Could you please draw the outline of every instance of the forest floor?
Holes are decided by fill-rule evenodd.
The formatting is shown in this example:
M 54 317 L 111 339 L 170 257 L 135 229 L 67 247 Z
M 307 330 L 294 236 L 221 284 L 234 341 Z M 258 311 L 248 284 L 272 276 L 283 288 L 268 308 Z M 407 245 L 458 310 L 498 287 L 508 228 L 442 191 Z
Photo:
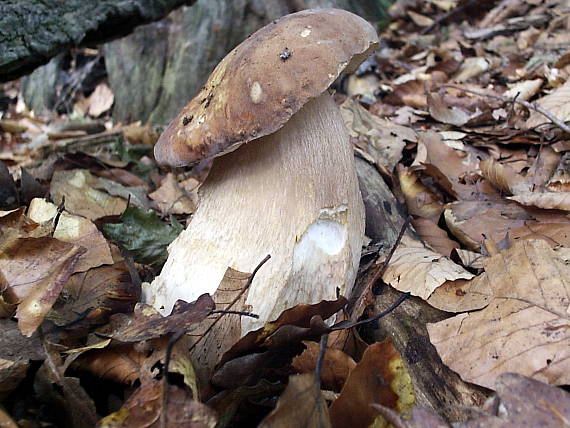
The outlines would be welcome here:
M 167 257 L 166 248 L 199 205 L 198 189 L 209 169 L 207 161 L 193 168 L 165 169 L 155 163 L 151 150 L 162 129 L 152 124 L 116 124 L 112 117 L 113 93 L 104 78 L 88 88 L 80 83 L 60 89 L 58 110 L 41 117 L 25 108 L 18 81 L 3 84 L 0 116 L 0 426 L 186 426 L 341 427 L 386 426 L 387 420 L 395 427 L 474 426 L 570 426 L 570 236 L 570 5 L 565 0 L 507 0 L 499 1 L 397 1 L 391 9 L 392 20 L 381 31 L 381 47 L 357 72 L 338 82 L 336 98 L 350 132 L 356 155 L 374 167 L 402 208 L 400 240 L 388 243 L 371 240 L 363 253 L 355 303 L 346 311 L 347 299 L 294 306 L 264 328 L 244 336 L 214 334 L 238 323 L 237 306 L 206 295 L 191 303 L 182 302 L 165 318 L 139 302 L 142 283 L 154 279 Z M 410 347 L 395 340 L 376 341 L 374 331 L 406 313 L 411 304 L 439 313 L 435 322 L 417 321 L 426 332 L 417 345 L 433 350 L 432 363 L 454 375 L 441 375 L 441 391 L 455 378 L 457 394 L 451 402 L 438 402 L 421 384 Z M 229 270 L 219 288 L 235 290 L 221 300 L 236 303 L 249 286 L 252 274 Z M 73 50 L 69 73 L 78 72 L 83 58 L 101 55 L 96 49 Z M 386 298 L 388 288 L 395 296 L 383 314 L 375 302 Z M 321 322 L 337 315 L 335 324 Z

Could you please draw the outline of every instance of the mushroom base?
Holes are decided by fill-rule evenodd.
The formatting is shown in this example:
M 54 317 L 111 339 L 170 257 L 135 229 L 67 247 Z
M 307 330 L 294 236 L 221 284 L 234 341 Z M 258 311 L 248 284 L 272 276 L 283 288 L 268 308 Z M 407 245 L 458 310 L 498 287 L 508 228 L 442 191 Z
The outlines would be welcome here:
M 169 246 L 169 257 L 160 275 L 143 290 L 143 299 L 164 313 L 169 313 L 177 299 L 192 301 L 202 294 L 215 292 L 228 266 L 243 272 L 251 272 L 267 254 L 272 258 L 260 268 L 248 291 L 246 302 L 260 318 L 256 320 L 245 316 L 242 320 L 242 334 L 278 317 L 283 310 L 301 303 L 312 303 L 336 298 L 337 294 L 348 295 L 356 277 L 364 234 L 364 209 L 356 175 L 353 153 L 348 134 L 339 110 L 330 95 L 325 94 L 308 103 L 277 132 L 250 142 L 215 160 L 209 176 L 201 188 L 201 202 L 188 228 Z

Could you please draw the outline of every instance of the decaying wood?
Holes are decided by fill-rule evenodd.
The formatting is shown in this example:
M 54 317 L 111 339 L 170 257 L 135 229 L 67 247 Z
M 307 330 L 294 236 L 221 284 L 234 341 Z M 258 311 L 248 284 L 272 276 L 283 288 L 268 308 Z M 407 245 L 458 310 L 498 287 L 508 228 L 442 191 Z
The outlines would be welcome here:
M 471 415 L 465 406 L 480 406 L 489 394 L 485 389 L 462 381 L 458 375 L 443 364 L 429 338 L 426 325 L 447 318 L 449 314 L 434 308 L 420 298 L 410 297 L 391 313 L 379 321 L 379 328 L 367 330 L 373 341 L 381 341 L 391 336 L 397 349 L 404 359 L 415 389 L 417 404 L 433 410 L 450 421 L 464 420 Z M 368 236 L 374 238 L 381 244 L 381 251 L 388 252 L 395 241 L 401 226 L 404 222 L 401 208 L 375 168 L 363 160 L 357 160 L 357 169 L 367 215 L 366 231 Z M 369 315 L 378 314 L 389 308 L 403 293 L 387 285 L 380 288 L 382 294 L 376 295 L 374 305 Z M 369 274 L 362 276 L 355 286 L 355 290 L 361 290 L 374 273 L 371 268 Z
M 171 10 L 184 4 L 192 4 L 195 0 L 70 0 L 63 1 L 54 0 L 7 0 L 0 4 L 0 81 L 8 81 L 28 73 L 58 53 L 70 47 L 85 44 L 94 44 L 125 35 L 138 25 L 160 19 Z

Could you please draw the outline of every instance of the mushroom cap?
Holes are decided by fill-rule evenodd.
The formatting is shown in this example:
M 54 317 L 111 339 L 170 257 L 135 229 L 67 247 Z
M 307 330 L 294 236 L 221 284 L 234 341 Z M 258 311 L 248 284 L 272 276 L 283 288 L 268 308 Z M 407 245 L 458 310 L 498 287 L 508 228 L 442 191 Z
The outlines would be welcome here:
M 376 31 L 372 25 L 357 15 L 338 9 L 306 10 L 285 16 L 258 30 L 234 49 L 219 63 L 198 95 L 190 101 L 164 131 L 155 147 L 155 156 L 158 162 L 174 166 L 180 166 L 221 155 L 234 150 L 242 144 L 277 131 L 308 101 L 322 94 L 343 71 L 351 72 L 377 48 L 379 42 Z

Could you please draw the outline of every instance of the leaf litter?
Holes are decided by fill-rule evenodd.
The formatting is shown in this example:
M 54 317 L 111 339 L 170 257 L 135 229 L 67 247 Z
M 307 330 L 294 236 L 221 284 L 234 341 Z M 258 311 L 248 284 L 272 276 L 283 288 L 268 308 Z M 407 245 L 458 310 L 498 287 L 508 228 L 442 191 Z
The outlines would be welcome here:
M 363 255 L 359 278 L 367 283 L 361 296 L 346 298 L 290 308 L 260 329 L 239 337 L 239 317 L 251 315 L 244 303 L 251 274 L 229 270 L 215 295 L 179 303 L 167 318 L 138 302 L 146 281 L 151 281 L 167 258 L 166 249 L 199 204 L 198 189 L 210 166 L 165 171 L 152 160 L 152 147 L 161 131 L 152 124 L 112 123 L 113 90 L 103 77 L 88 94 L 75 93 L 64 102 L 82 117 L 76 122 L 67 114 L 41 118 L 16 103 L 18 82 L 5 83 L 2 90 L 12 99 L 0 117 L 0 347 L 0 421 L 29 425 L 34 419 L 50 426 L 248 426 L 394 426 L 398 427 L 570 425 L 568 379 L 570 224 L 569 99 L 568 22 L 562 0 L 482 2 L 448 0 L 421 2 L 399 0 L 390 7 L 391 20 L 380 33 L 384 43 L 364 70 L 350 76 L 337 95 L 356 153 L 379 172 L 410 217 L 411 227 L 391 255 L 373 242 Z M 469 385 L 482 385 L 489 400 L 460 420 L 450 420 L 447 402 L 438 407 L 420 401 L 410 349 L 375 341 L 366 332 L 386 314 L 369 313 L 383 286 L 391 286 L 445 312 L 427 324 L 429 346 L 434 346 L 443 363 Z M 93 386 L 93 378 L 104 383 L 101 390 Z

